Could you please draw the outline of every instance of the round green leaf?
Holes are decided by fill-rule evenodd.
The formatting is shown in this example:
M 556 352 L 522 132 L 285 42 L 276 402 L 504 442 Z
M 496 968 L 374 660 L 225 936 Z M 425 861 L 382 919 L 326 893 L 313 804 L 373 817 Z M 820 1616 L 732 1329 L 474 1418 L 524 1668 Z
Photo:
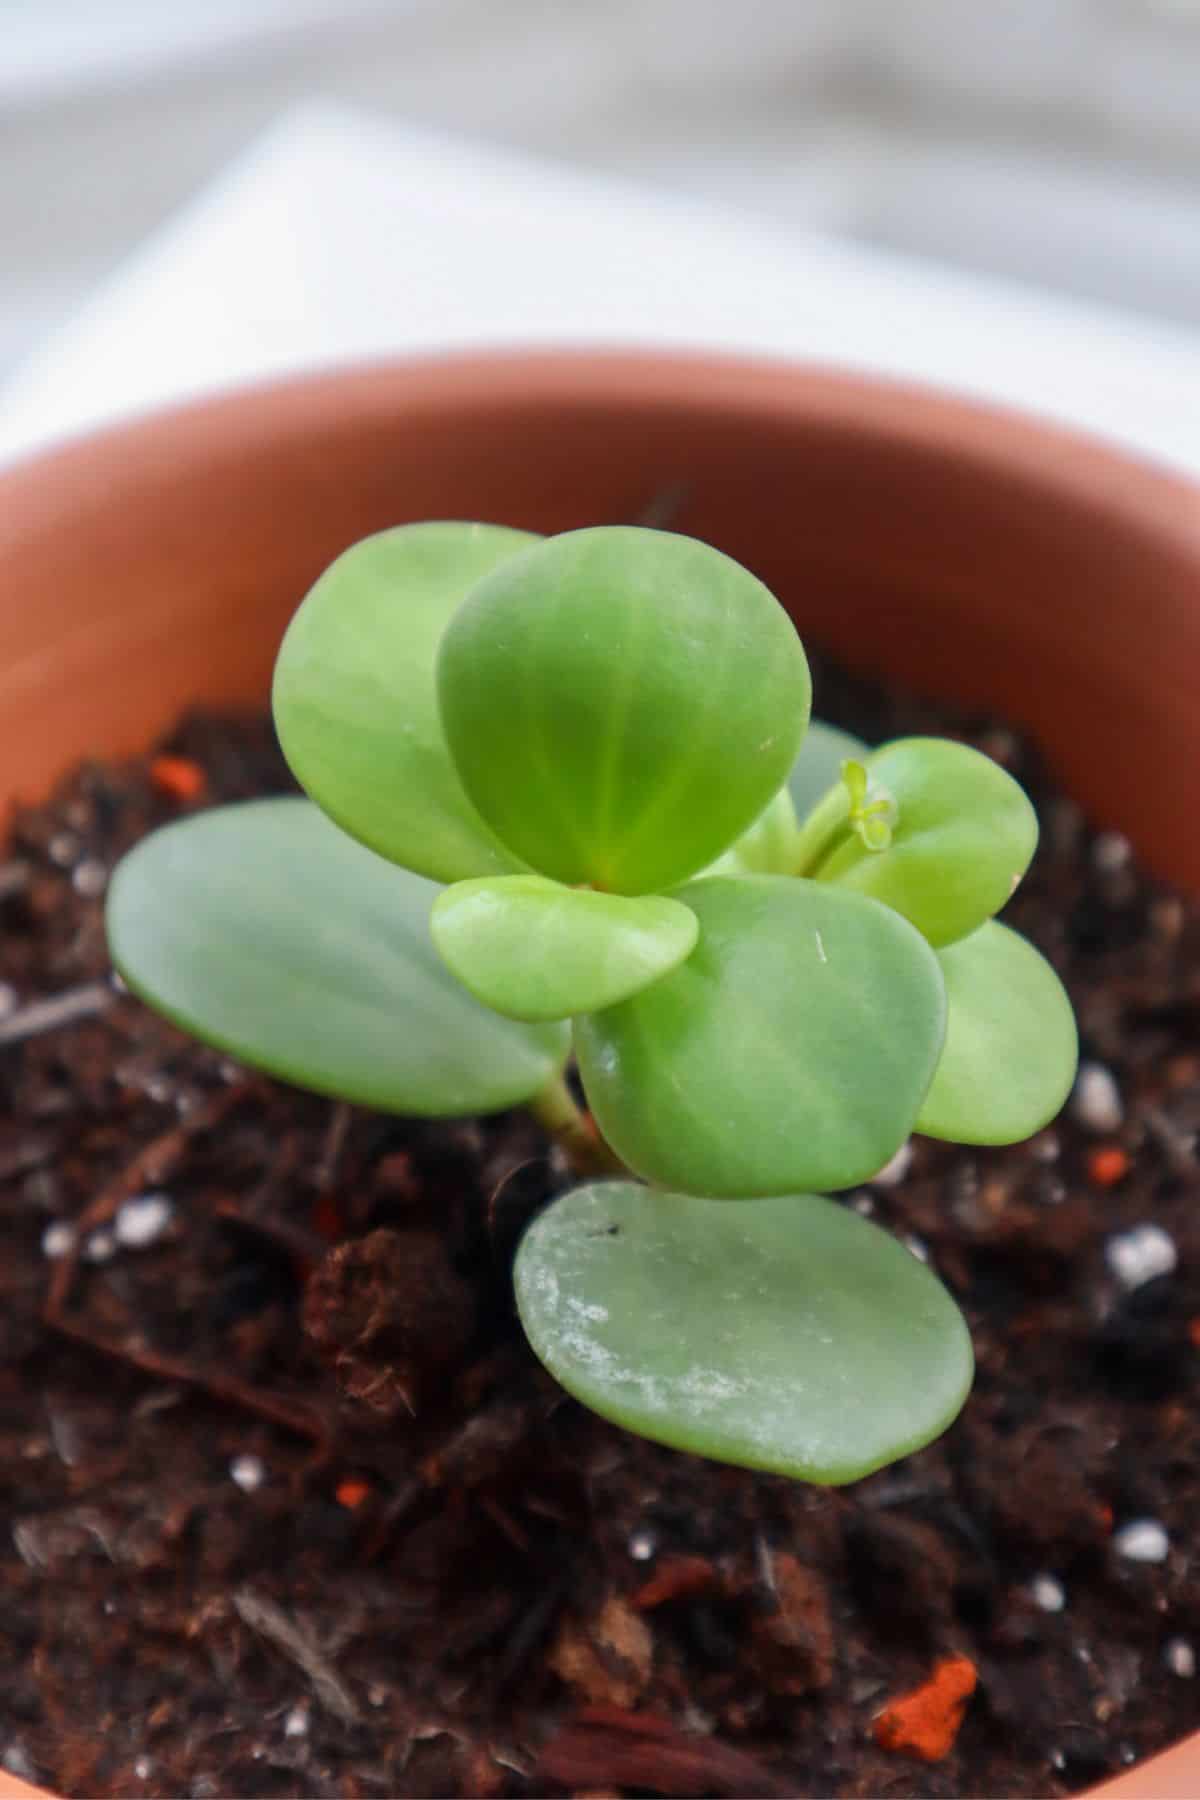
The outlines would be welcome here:
M 865 766 L 873 786 L 894 798 L 897 810 L 889 848 L 871 851 L 849 824 L 814 872 L 817 878 L 872 895 L 910 919 L 936 948 L 968 935 L 1005 905 L 1029 865 L 1039 836 L 1036 815 L 1022 788 L 992 759 L 964 745 L 941 739 L 909 738 L 894 741 L 867 757 Z
M 576 1013 L 609 1006 L 657 980 L 684 959 L 695 945 L 699 927 L 695 915 L 679 901 L 655 896 L 625 897 L 569 888 L 535 875 L 463 882 L 442 892 L 434 906 L 430 922 L 434 942 L 450 970 L 485 1004 L 510 1017 L 528 1020 L 562 1019 Z
M 893 1238 L 835 1203 L 809 1194 L 748 1201 L 740 1207 L 611 1181 L 570 1192 L 538 1217 L 522 1240 L 514 1272 L 521 1319 L 536 1354 L 567 1390 L 595 1412 L 638 1434 L 685 1451 L 822 1484 L 850 1482 L 925 1445 L 947 1427 L 964 1403 L 973 1372 L 969 1335 L 955 1304 L 931 1271 Z
M 917 1120 L 916 1130 L 931 1136 L 972 1144 L 1005 1144 L 1021 1141 L 1042 1128 L 1062 1107 L 1075 1080 L 1078 1052 L 1076 1025 L 1070 1002 L 1054 970 L 1033 946 L 1012 930 L 993 921 L 937 954 L 946 984 L 948 1007 L 946 1037 L 941 1059 Z
M 130 988 L 179 1026 L 244 1061 L 306 1088 L 398 1113 L 449 1116 L 495 1111 L 527 1100 L 551 1079 L 564 1059 L 568 1041 L 565 1027 L 517 1025 L 483 1009 L 442 966 L 430 942 L 428 921 L 437 886 L 384 861 L 351 841 L 306 800 L 286 797 L 215 809 L 170 826 L 145 839 L 119 865 L 108 892 L 107 923 L 112 959 Z
M 575 1044 L 588 1101 L 603 1135 L 632 1170 L 650 1180 L 694 1194 L 735 1197 L 846 1187 L 868 1178 L 887 1162 L 910 1132 L 938 1061 L 944 1030 L 944 988 L 937 959 L 920 935 L 896 913 L 862 896 L 790 877 L 715 877 L 692 882 L 676 894 L 701 921 L 698 945 L 684 964 L 630 1000 L 575 1020 Z
M 852 734 L 818 720 L 812 720 L 788 780 L 788 785 L 798 819 L 803 820 L 827 791 L 841 781 L 841 764 L 847 759 L 864 760 L 870 756 L 869 747 Z
M 798 756 L 785 784 L 755 821 L 727 851 L 703 872 L 709 874 L 781 873 L 800 873 L 806 846 L 797 821 L 804 820 L 821 799 L 832 797 L 837 808 L 837 824 L 842 822 L 845 812 L 839 793 L 843 761 L 869 756 L 868 747 L 849 733 L 811 719 Z
M 798 835 L 796 816 L 789 789 L 785 784 L 748 829 L 727 851 L 703 872 L 705 876 L 717 874 L 794 874 Z
M 660 892 L 711 862 L 754 820 L 787 778 L 807 719 L 811 686 L 803 650 L 787 615 L 764 586 L 727 556 L 690 538 L 633 527 L 610 527 L 568 533 L 537 544 L 478 584 L 446 630 L 438 656 L 438 686 L 446 735 L 466 791 L 501 840 L 538 871 L 565 883 L 624 893 Z
M 742 875 L 759 873 L 792 874 L 797 853 L 798 832 L 794 809 L 788 788 L 784 786 L 748 829 L 725 851 L 698 874 L 697 879 L 720 875 Z
M 489 525 L 437 522 L 402 527 L 373 535 L 344 552 L 319 579 L 288 626 L 275 668 L 273 704 L 278 736 L 292 770 L 306 791 L 343 829 L 390 860 L 442 881 L 517 871 L 522 863 L 498 843 L 467 798 L 443 739 L 433 673 L 436 649 L 447 623 L 473 584 L 538 539 L 529 533 Z

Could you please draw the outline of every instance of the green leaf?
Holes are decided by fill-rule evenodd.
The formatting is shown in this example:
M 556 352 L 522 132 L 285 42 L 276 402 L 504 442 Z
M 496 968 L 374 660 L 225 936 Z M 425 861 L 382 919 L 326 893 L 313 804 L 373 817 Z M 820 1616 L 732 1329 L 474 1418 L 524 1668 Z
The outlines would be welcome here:
M 679 901 L 655 896 L 625 897 L 569 888 L 535 875 L 463 882 L 442 892 L 430 919 L 434 942 L 450 970 L 485 1004 L 512 1018 L 547 1021 L 609 1006 L 659 979 L 691 953 L 699 931 L 695 915 Z
M 721 857 L 703 871 L 705 875 L 763 873 L 796 874 L 802 864 L 804 845 L 798 823 L 831 788 L 840 789 L 843 761 L 870 755 L 866 746 L 848 732 L 811 720 L 797 759 L 786 783 L 750 827 Z
M 748 829 L 722 856 L 701 872 L 705 877 L 718 874 L 794 874 L 798 840 L 796 816 L 789 790 L 785 785 Z
M 870 755 L 864 763 L 873 791 L 892 797 L 896 810 L 889 848 L 873 851 L 848 824 L 811 873 L 818 879 L 874 896 L 907 917 L 936 948 L 968 935 L 1006 904 L 1031 861 L 1038 837 L 1036 814 L 1020 786 L 991 758 L 947 739 L 909 738 L 895 741 Z
M 788 782 L 797 818 L 803 820 L 828 790 L 840 782 L 842 762 L 848 760 L 865 760 L 870 754 L 868 746 L 850 733 L 813 719 L 810 724 Z
M 120 863 L 109 889 L 107 923 L 112 958 L 130 988 L 179 1026 L 244 1061 L 306 1088 L 398 1113 L 451 1116 L 496 1111 L 529 1099 L 553 1077 L 565 1057 L 568 1039 L 565 1027 L 516 1025 L 483 1009 L 440 964 L 429 938 L 428 919 L 437 886 L 385 862 L 353 842 L 304 799 L 282 798 L 220 808 L 172 825 L 145 839 Z
M 1072 1088 L 1078 1059 L 1077 1031 L 1070 1002 L 1054 970 L 1031 944 L 1007 927 L 990 921 L 970 936 L 938 952 L 947 990 L 948 1008 L 946 1037 L 941 1059 L 915 1128 L 930 1136 L 974 1144 L 1005 1144 L 1021 1141 L 1042 1128 L 1060 1109 Z
M 714 860 L 755 819 L 787 778 L 807 719 L 811 693 L 807 662 L 790 620 L 766 588 L 731 559 L 694 539 L 632 527 L 610 527 L 567 533 L 538 544 L 479 583 L 447 629 L 438 655 L 438 686 L 446 735 L 466 791 L 501 840 L 538 871 L 565 883 L 627 894 L 662 891 Z
M 833 1202 L 808 1194 L 727 1204 L 613 1182 L 577 1189 L 544 1211 L 527 1231 L 518 1253 L 514 1278 L 521 1319 L 537 1356 L 568 1391 L 602 1416 L 652 1440 L 717 1459 L 819 1483 L 849 1482 L 923 1446 L 946 1428 L 963 1405 L 973 1373 L 969 1335 L 955 1304 L 932 1272 L 894 1239 Z
M 287 628 L 276 666 L 272 701 L 279 738 L 291 768 L 306 791 L 344 830 L 392 861 L 442 881 L 520 870 L 521 862 L 498 843 L 467 798 L 443 739 L 433 675 L 435 652 L 447 623 L 474 583 L 538 539 L 529 533 L 489 525 L 437 522 L 387 530 L 348 549 L 319 579 Z
M 865 897 L 790 877 L 717 877 L 694 881 L 676 894 L 700 920 L 699 944 L 682 966 L 626 1002 L 575 1020 L 575 1046 L 589 1103 L 603 1135 L 632 1170 L 650 1180 L 691 1193 L 735 1197 L 846 1187 L 873 1175 L 910 1133 L 937 1063 L 944 1032 L 944 988 L 937 960 L 923 938 L 897 914 Z

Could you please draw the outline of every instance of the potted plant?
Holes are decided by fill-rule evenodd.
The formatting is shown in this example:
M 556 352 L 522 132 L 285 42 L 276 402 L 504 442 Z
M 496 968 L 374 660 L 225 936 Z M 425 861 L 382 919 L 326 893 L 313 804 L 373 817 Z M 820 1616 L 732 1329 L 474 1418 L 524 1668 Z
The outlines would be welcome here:
M 260 698 L 283 624 L 300 594 L 346 545 L 408 518 L 471 516 L 553 533 L 590 520 L 627 518 L 671 482 L 685 485 L 677 529 L 715 541 L 789 601 L 805 636 L 827 644 L 846 662 L 994 710 L 1035 731 L 1078 798 L 1182 882 L 1197 882 L 1200 855 L 1176 830 L 1180 793 L 1161 782 L 1162 768 L 1187 769 L 1193 717 L 1175 676 L 1200 632 L 1191 602 L 1200 552 L 1190 488 L 1024 423 L 875 384 L 734 365 L 602 357 L 460 361 L 297 385 L 252 401 L 226 401 L 126 430 L 115 450 L 84 444 L 7 477 L 4 589 L 23 599 L 3 620 L 14 672 L 10 766 L 18 795 L 84 752 L 134 750 L 189 701 Z M 1128 751 L 1112 768 L 1097 754 L 1099 718 Z M 1085 627 L 1095 608 L 1110 622 L 1104 640 Z M 1135 646 L 1147 683 L 1125 678 Z M 471 955 L 470 931 L 452 943 L 450 956 Z M 35 738 L 25 724 L 35 714 L 47 727 Z M 1127 598 L 1137 570 L 1138 607 Z
M 1037 817 L 1016 781 L 980 751 L 942 738 L 902 737 L 878 751 L 809 723 L 811 679 L 796 629 L 766 588 L 730 558 L 690 537 L 636 526 L 593 527 L 542 539 L 495 525 L 426 521 L 375 534 L 342 553 L 290 623 L 274 672 L 274 716 L 285 754 L 309 794 L 212 809 L 145 838 L 113 872 L 106 918 L 114 962 L 129 986 L 177 1023 L 247 1063 L 337 1098 L 409 1116 L 452 1117 L 524 1103 L 584 1172 L 610 1176 L 562 1195 L 523 1235 L 515 1267 L 517 1306 L 539 1357 L 570 1391 L 603 1415 L 661 1442 L 802 1479 L 845 1483 L 919 1448 L 947 1424 L 970 1382 L 967 1331 L 927 1268 L 878 1228 L 818 1195 L 867 1183 L 901 1151 L 912 1132 L 991 1145 L 1028 1140 L 1059 1112 L 1076 1076 L 1075 1022 L 1057 975 L 1031 944 L 992 918 L 1014 893 L 1035 849 Z M 581 1114 L 567 1087 L 568 1031 L 592 1117 Z

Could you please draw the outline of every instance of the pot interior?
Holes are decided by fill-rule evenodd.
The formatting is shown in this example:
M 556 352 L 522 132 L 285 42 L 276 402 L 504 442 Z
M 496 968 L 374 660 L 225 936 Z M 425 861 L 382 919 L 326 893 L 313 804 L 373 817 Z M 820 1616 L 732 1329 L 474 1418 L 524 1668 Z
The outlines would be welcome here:
M 890 675 L 921 691 L 992 710 L 1033 731 L 1064 783 L 1098 821 L 1126 832 L 1158 871 L 1200 889 L 1200 707 L 1200 497 L 1189 483 L 1032 423 L 890 384 L 790 369 L 700 359 L 566 356 L 470 358 L 330 376 L 219 400 L 86 440 L 0 477 L 0 781 L 5 799 L 32 797 L 79 757 L 141 749 L 187 704 L 263 702 L 281 629 L 314 577 L 349 542 L 388 525 L 426 517 L 482 518 L 547 531 L 662 513 L 670 527 L 707 538 L 752 567 L 790 607 L 802 633 L 863 673 Z

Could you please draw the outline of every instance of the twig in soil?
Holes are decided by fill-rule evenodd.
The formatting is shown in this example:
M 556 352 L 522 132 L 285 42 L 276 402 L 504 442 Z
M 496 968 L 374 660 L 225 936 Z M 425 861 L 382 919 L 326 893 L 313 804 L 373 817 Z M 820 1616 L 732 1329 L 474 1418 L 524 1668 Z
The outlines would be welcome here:
M 1172 1173 L 1182 1177 L 1189 1177 L 1195 1173 L 1197 1161 L 1196 1152 L 1196 1140 L 1193 1134 L 1180 1130 L 1161 1108 L 1152 1106 L 1145 1108 L 1143 1116 L 1148 1131 L 1162 1149 Z
M 421 1463 L 419 1472 L 429 1486 L 456 1485 L 473 1487 L 490 1478 L 506 1466 L 514 1452 L 528 1434 L 532 1409 L 524 1398 L 498 1402 L 471 1417 Z
M 246 1097 L 254 1084 L 247 1079 L 218 1090 L 208 1100 L 143 1148 L 122 1170 L 105 1185 L 76 1222 L 76 1238 L 73 1247 L 56 1266 L 45 1301 L 44 1317 L 48 1326 L 59 1326 L 73 1287 L 88 1235 L 111 1220 L 127 1200 L 146 1186 L 162 1182 L 194 1137 L 212 1128 Z
M 528 1555 L 531 1549 L 531 1539 L 499 1502 L 488 1496 L 482 1496 L 479 1501 L 481 1509 L 515 1548 L 523 1555 Z
M 54 1270 L 43 1309 L 45 1325 L 73 1341 L 130 1366 L 155 1379 L 200 1390 L 215 1399 L 234 1405 L 315 1443 L 319 1462 L 331 1453 L 333 1434 L 330 1422 L 305 1402 L 255 1386 L 221 1370 L 201 1369 L 157 1351 L 135 1338 L 117 1341 L 93 1334 L 86 1326 L 68 1316 L 68 1305 L 88 1235 L 114 1217 L 126 1200 L 145 1186 L 163 1181 L 195 1136 L 214 1127 L 248 1095 L 254 1084 L 249 1079 L 216 1091 L 208 1100 L 142 1149 L 99 1193 L 78 1220 L 75 1244 Z
M 760 1530 L 756 1532 L 754 1541 L 756 1561 L 761 1585 L 764 1591 L 774 1602 L 778 1603 L 779 1593 L 772 1551 L 763 1532 Z
M 361 1722 L 361 1714 L 351 1693 L 306 1629 L 296 1624 L 272 1599 L 245 1586 L 234 1593 L 233 1599 L 235 1608 L 243 1622 L 265 1639 L 303 1671 L 310 1682 L 317 1700 L 331 1713 L 345 1724 L 354 1725 Z
M 299 1134 L 287 1133 L 273 1151 L 270 1165 L 246 1199 L 242 1210 L 245 1217 L 259 1214 L 269 1207 L 294 1178 L 301 1162 L 302 1148 Z
M 199 1390 L 214 1399 L 236 1406 L 314 1443 L 318 1450 L 317 1463 L 325 1463 L 331 1454 L 334 1435 L 331 1422 L 301 1400 L 247 1383 L 220 1371 L 195 1368 L 185 1362 L 158 1352 L 135 1340 L 117 1342 L 94 1334 L 68 1317 L 60 1315 L 46 1321 L 56 1332 L 87 1348 L 124 1363 L 154 1379 Z
M 221 1196 L 213 1207 L 215 1216 L 269 1246 L 306 1272 L 315 1267 L 325 1253 L 327 1246 L 317 1233 L 297 1222 L 263 1215 L 256 1211 L 257 1198 L 253 1195 L 244 1207 L 228 1196 Z
M 363 1551 L 366 1561 L 373 1561 L 380 1555 L 392 1533 L 424 1495 L 445 1486 L 475 1488 L 505 1466 L 528 1432 L 531 1412 L 526 1402 L 500 1402 L 470 1417 L 420 1463 L 418 1471 L 399 1486 L 377 1520 Z
M 523 1674 L 526 1663 L 546 1636 L 565 1600 L 571 1584 L 569 1575 L 557 1574 L 523 1611 L 509 1635 L 493 1666 L 492 1681 L 495 1691 L 502 1695 Z
M 885 1508 L 906 1506 L 914 1502 L 933 1500 L 940 1501 L 946 1498 L 945 1490 L 941 1485 L 923 1478 L 901 1477 L 891 1479 L 885 1478 L 865 1486 L 858 1497 L 862 1505 L 872 1508 Z
M 326 1193 L 332 1186 L 337 1173 L 352 1117 L 352 1109 L 347 1102 L 339 1101 L 333 1105 L 329 1124 L 315 1175 L 315 1184 L 319 1193 Z
M 537 1764 L 537 1776 L 572 1789 L 635 1788 L 669 1796 L 690 1796 L 701 1793 L 735 1796 L 751 1794 L 767 1799 L 791 1794 L 758 1760 L 711 1738 L 687 1735 L 666 1718 L 649 1713 L 624 1712 L 614 1707 L 587 1708 L 543 1747 Z
M 0 1047 L 19 1043 L 52 1030 L 67 1026 L 95 1016 L 104 1011 L 116 999 L 112 990 L 105 982 L 92 982 L 40 1001 L 33 1002 L 0 1021 Z

